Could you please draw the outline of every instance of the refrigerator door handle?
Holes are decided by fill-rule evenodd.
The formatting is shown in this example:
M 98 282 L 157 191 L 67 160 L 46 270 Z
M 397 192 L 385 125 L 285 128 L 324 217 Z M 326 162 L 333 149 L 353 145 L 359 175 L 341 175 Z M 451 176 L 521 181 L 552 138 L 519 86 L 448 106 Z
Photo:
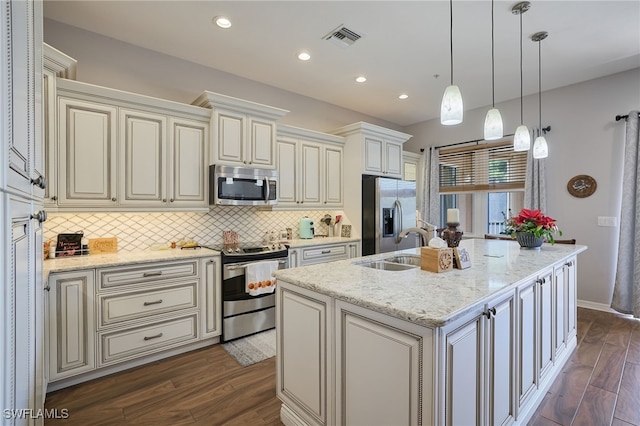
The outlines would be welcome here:
M 399 244 L 401 240 L 398 234 L 402 231 L 403 227 L 402 217 L 403 217 L 402 205 L 400 201 L 401 200 L 396 199 L 394 203 L 394 206 L 397 210 L 398 225 L 399 226 L 394 229 L 394 235 L 396 240 L 396 244 Z

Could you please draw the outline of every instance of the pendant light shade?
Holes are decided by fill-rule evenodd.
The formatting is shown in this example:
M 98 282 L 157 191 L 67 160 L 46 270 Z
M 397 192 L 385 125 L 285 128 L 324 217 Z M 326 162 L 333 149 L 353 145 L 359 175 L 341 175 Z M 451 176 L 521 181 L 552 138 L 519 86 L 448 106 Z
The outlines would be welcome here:
M 541 41 L 548 37 L 548 33 L 544 31 L 535 33 L 531 36 L 531 40 L 538 43 L 539 50 L 538 67 L 539 74 L 538 78 L 539 88 L 539 131 L 538 136 L 534 142 L 533 151 L 533 158 L 540 159 L 548 157 L 548 144 L 542 132 L 541 107 Z
M 491 5 L 491 49 L 492 61 L 491 59 L 492 67 L 492 108 L 487 113 L 484 124 L 484 140 L 493 140 L 503 138 L 503 124 L 501 115 L 499 111 L 495 106 L 495 73 L 494 69 L 495 65 L 494 54 L 494 1 L 492 0 Z
M 492 107 L 487 113 L 484 124 L 484 140 L 492 140 L 499 139 L 503 137 L 503 124 L 501 115 L 498 109 Z
M 525 1 L 516 4 L 512 8 L 512 13 L 518 15 L 519 15 L 520 27 L 520 125 L 518 126 L 514 135 L 514 151 L 529 151 L 531 144 L 531 136 L 527 127 L 523 122 L 523 47 L 522 14 L 529 10 L 531 2 Z
M 442 101 L 441 108 L 441 124 L 446 125 L 453 125 L 460 124 L 463 120 L 463 103 L 461 93 L 457 85 L 450 85 L 445 90 Z
M 540 135 L 535 139 L 533 149 L 533 158 L 540 159 L 548 157 L 548 145 L 546 140 L 544 136 Z
M 446 125 L 453 125 L 460 124 L 463 120 L 463 102 L 461 93 L 459 87 L 453 83 L 453 23 L 452 0 L 450 0 L 450 72 L 450 85 L 446 88 L 442 99 L 441 108 L 441 124 Z
M 516 130 L 514 137 L 514 151 L 526 151 L 530 149 L 531 143 L 531 137 L 528 129 L 526 125 L 520 125 Z

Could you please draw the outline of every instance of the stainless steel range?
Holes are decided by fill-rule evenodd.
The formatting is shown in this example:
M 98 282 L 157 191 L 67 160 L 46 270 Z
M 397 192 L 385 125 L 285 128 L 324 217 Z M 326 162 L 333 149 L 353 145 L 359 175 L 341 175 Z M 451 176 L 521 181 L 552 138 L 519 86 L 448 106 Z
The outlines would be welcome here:
M 269 260 L 278 260 L 278 269 L 288 268 L 288 246 L 276 243 L 271 245 L 255 244 L 248 244 L 232 249 L 221 249 L 222 275 L 222 305 L 223 327 L 221 341 L 227 341 L 270 329 L 275 327 L 275 293 L 252 296 L 246 292 L 245 273 L 246 266 L 251 263 Z

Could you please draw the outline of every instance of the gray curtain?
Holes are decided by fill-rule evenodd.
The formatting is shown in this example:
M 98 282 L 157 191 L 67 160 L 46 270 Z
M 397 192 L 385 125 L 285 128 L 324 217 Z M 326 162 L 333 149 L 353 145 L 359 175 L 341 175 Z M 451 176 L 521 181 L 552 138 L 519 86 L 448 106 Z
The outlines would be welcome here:
M 546 207 L 546 182 L 545 159 L 533 159 L 533 149 L 529 149 L 527 156 L 527 160 L 525 181 L 524 202 L 524 208 L 531 209 L 539 209 L 545 214 L 547 214 Z M 531 139 L 532 141 L 536 138 L 533 130 Z
M 614 290 L 611 307 L 621 313 L 632 314 L 635 318 L 640 318 L 640 185 L 638 181 L 640 177 L 640 154 L 638 129 L 640 120 L 637 111 L 630 111 L 626 121 L 626 129 L 623 171 L 622 194 L 620 225 L 620 232 L 617 267 Z
M 438 158 L 439 152 L 437 148 L 429 148 L 424 151 L 420 161 L 422 174 L 420 178 L 421 182 L 421 193 L 419 199 L 419 209 L 422 220 L 439 227 L 440 220 L 439 216 L 440 212 L 439 181 L 439 160 Z M 418 225 L 421 226 L 420 222 Z

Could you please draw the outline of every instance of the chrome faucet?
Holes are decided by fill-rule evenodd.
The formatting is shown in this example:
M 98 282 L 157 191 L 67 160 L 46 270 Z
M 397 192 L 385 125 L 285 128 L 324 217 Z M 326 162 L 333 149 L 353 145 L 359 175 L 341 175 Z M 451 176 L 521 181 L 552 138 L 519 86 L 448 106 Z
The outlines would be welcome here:
M 421 246 L 426 246 L 431 238 L 431 237 L 428 232 L 421 228 L 413 227 L 412 227 L 401 231 L 398 236 L 397 243 L 401 243 L 399 242 L 403 239 L 401 238 L 406 238 L 410 233 L 414 232 L 420 235 L 421 237 L 422 242 Z

